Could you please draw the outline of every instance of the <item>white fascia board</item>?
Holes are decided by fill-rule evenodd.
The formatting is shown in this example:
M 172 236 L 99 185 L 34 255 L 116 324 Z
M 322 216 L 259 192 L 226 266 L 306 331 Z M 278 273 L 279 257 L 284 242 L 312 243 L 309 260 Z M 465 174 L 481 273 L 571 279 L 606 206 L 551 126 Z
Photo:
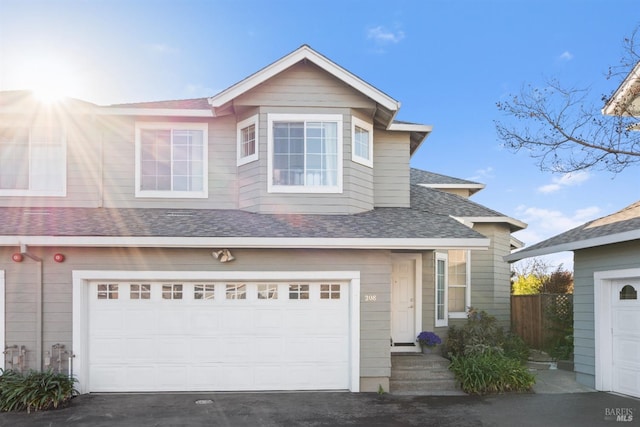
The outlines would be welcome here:
M 137 116 L 151 116 L 174 117 L 214 117 L 212 110 L 194 109 L 173 109 L 151 108 L 114 108 L 104 107 L 98 110 L 98 114 L 103 115 L 114 115 Z
M 462 184 L 423 184 L 417 184 L 423 187 L 437 189 L 465 189 L 476 190 L 478 191 L 484 189 L 487 185 L 478 183 Z
M 635 84 L 639 84 L 640 80 L 640 60 L 634 67 L 617 89 L 611 98 L 607 102 L 601 111 L 603 115 L 611 115 L 609 116 L 620 115 L 616 112 L 616 108 L 626 94 Z
M 288 55 L 262 69 L 209 99 L 210 105 L 214 108 L 219 107 L 234 99 L 297 63 L 303 60 L 308 60 L 372 99 L 384 107 L 392 111 L 397 111 L 400 107 L 400 103 L 328 59 L 319 54 L 309 47 L 305 45 Z
M 533 250 L 524 249 L 504 257 L 504 260 L 508 262 L 518 261 L 522 259 L 561 252 L 572 251 L 618 243 L 633 240 L 640 240 L 640 229 L 636 229 L 631 231 L 577 241 L 560 244 Z
M 522 229 L 528 228 L 528 224 L 516 219 L 510 217 L 504 216 L 498 216 L 494 217 L 452 217 L 465 224 L 482 223 L 506 223 Z
M 416 250 L 439 249 L 457 249 L 484 250 L 488 249 L 490 240 L 486 238 L 470 238 L 466 239 L 444 238 L 405 239 L 367 238 L 270 238 L 224 237 L 111 237 L 89 236 L 1 236 L 0 241 L 0 246 L 16 246 L 25 245 L 29 246 L 82 247 L 152 247 L 175 248 L 216 248 L 220 247 L 233 248 L 285 248 L 350 249 L 412 249 Z
M 401 123 L 391 123 L 387 129 L 387 130 L 392 131 L 400 131 L 417 132 L 421 132 L 430 133 L 433 129 L 432 125 L 417 124 Z

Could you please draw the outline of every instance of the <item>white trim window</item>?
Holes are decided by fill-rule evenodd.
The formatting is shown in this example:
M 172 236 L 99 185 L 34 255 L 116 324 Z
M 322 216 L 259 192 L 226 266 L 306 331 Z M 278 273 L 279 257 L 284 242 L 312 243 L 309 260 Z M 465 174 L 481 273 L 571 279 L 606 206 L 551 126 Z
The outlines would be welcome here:
M 447 279 L 448 285 L 448 318 L 467 318 L 467 308 L 471 306 L 470 295 L 470 261 L 471 251 L 467 250 L 448 250 L 448 275 Z
M 446 253 L 436 253 L 435 258 L 435 327 L 448 326 L 447 293 L 447 272 L 448 268 L 447 263 L 448 257 Z
M 242 121 L 237 124 L 237 165 L 239 166 L 258 160 L 258 114 Z
M 366 122 L 356 117 L 352 117 L 352 160 L 355 162 L 373 168 L 373 128 L 372 124 Z
M 66 196 L 67 163 L 66 158 L 66 139 L 63 129 L 58 126 L 35 126 L 31 127 L 0 127 L 0 196 Z
M 208 194 L 208 168 L 207 155 L 208 127 L 206 123 L 167 123 L 137 122 L 135 128 L 136 158 L 135 193 L 136 197 L 198 198 L 206 198 Z
M 268 192 L 307 193 L 342 193 L 342 134 L 343 120 L 341 115 L 279 114 L 268 114 L 268 149 L 269 153 L 268 172 Z

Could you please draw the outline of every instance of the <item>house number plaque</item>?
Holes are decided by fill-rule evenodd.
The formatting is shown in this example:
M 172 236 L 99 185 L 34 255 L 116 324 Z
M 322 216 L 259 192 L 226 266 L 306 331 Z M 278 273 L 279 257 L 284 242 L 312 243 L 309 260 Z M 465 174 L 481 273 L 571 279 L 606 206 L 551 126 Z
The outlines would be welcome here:
M 375 302 L 377 299 L 377 295 L 373 294 L 374 295 L 368 295 L 370 294 L 366 295 L 365 296 L 365 302 Z

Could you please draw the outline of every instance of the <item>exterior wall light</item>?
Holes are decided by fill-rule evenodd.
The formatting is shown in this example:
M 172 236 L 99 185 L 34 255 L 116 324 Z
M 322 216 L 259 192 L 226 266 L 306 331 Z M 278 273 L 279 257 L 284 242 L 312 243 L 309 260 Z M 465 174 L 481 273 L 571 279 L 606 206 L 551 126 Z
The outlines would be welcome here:
M 230 262 L 231 261 L 235 260 L 235 258 L 228 249 L 221 249 L 223 250 L 214 251 L 212 252 L 212 256 L 217 259 L 222 263 Z
M 55 253 L 53 257 L 54 261 L 58 263 L 61 263 L 65 261 L 65 257 L 64 254 L 59 253 Z
M 19 263 L 23 261 L 24 259 L 24 258 L 23 254 L 19 253 L 14 253 L 12 256 L 12 261 Z

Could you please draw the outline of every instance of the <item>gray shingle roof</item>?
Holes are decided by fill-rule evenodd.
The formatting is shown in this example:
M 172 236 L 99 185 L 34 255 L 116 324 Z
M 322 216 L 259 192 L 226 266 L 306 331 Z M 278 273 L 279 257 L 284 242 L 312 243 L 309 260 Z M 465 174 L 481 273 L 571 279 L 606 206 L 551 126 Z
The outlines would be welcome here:
M 0 208 L 0 236 L 120 236 L 161 237 L 266 237 L 309 238 L 418 238 L 469 239 L 485 237 L 447 216 L 408 208 L 380 208 L 354 215 L 301 215 L 287 214 L 281 215 L 259 214 L 236 210 L 168 209 L 147 208 L 141 209 L 75 208 L 48 208 L 44 209 Z
M 430 184 L 434 185 L 441 184 L 470 185 L 476 186 L 478 185 L 482 185 L 481 183 L 448 176 L 432 172 L 411 168 L 410 172 L 410 176 L 411 184 Z
M 524 249 L 505 258 L 509 261 L 513 261 L 529 257 L 570 250 L 599 246 L 623 241 L 640 239 L 640 200 L 631 205 L 615 213 L 589 222 Z
M 209 105 L 208 98 L 193 98 L 195 99 L 172 100 L 131 103 L 109 105 L 107 108 L 133 108 L 156 109 L 185 109 L 198 110 L 196 109 L 210 110 L 211 106 Z
M 418 209 L 440 215 L 450 215 L 458 217 L 508 217 L 503 214 L 472 201 L 466 198 L 440 190 L 424 187 L 417 185 L 411 185 L 411 208 Z

